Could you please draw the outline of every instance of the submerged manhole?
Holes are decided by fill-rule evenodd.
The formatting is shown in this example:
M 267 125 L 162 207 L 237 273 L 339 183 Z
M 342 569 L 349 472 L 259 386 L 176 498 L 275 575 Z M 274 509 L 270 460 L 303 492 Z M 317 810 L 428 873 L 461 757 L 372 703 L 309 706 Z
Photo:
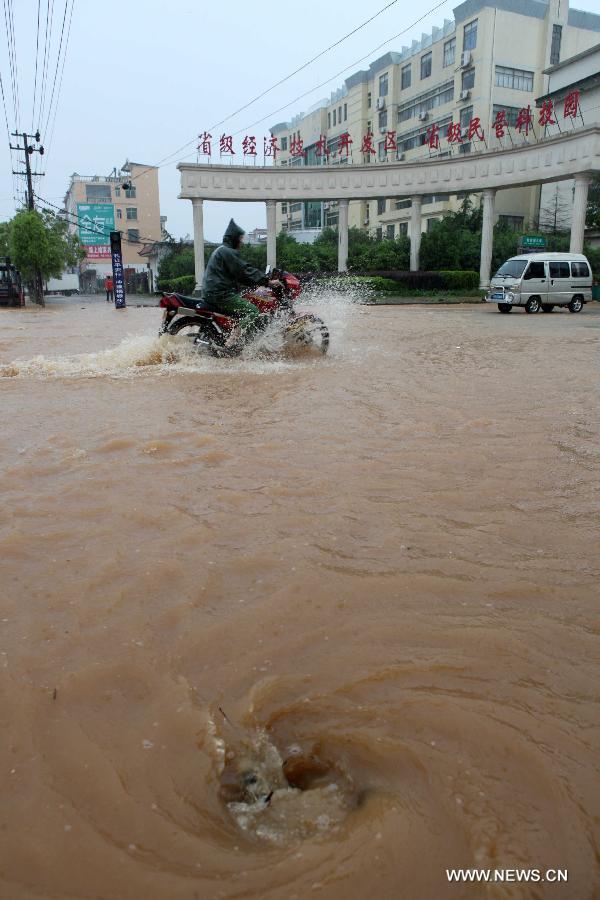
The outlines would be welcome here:
M 326 757 L 318 746 L 307 748 L 293 744 L 280 753 L 265 731 L 257 731 L 226 748 L 224 764 L 220 779 L 220 796 L 237 825 L 249 838 L 253 837 L 279 844 L 284 844 L 315 835 L 335 832 L 349 813 L 357 804 L 357 793 L 351 777 L 344 769 Z

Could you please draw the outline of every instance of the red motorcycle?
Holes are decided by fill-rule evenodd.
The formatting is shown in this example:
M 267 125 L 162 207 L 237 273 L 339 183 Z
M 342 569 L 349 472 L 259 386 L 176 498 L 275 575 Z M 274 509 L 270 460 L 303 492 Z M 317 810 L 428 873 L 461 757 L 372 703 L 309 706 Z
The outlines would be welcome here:
M 313 348 L 325 354 L 329 345 L 329 330 L 321 319 L 311 314 L 296 314 L 292 306 L 302 291 L 300 280 L 286 271 L 267 269 L 267 275 L 278 284 L 248 289 L 241 295 L 256 306 L 261 313 L 258 328 L 263 330 L 273 323 L 280 325 L 283 348 Z M 238 355 L 242 352 L 244 344 L 231 348 L 226 347 L 226 341 L 237 324 L 237 319 L 212 310 L 202 299 L 175 293 L 164 293 L 159 304 L 165 311 L 159 334 L 180 335 L 188 339 L 193 348 L 208 351 L 218 357 Z M 257 336 L 254 330 L 252 336 Z

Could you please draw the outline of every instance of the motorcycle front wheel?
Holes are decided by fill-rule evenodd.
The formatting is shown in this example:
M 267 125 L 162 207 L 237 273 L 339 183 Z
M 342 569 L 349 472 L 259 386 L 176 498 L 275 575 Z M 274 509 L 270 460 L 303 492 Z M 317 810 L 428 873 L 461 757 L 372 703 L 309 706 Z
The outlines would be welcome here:
M 194 317 L 182 317 L 169 326 L 167 333 L 174 336 L 178 335 L 184 338 L 190 350 L 200 351 L 205 350 L 216 356 L 222 356 L 222 341 L 219 336 L 208 326 Z
M 284 334 L 287 345 L 298 348 L 310 348 L 319 351 L 324 355 L 328 352 L 330 340 L 329 331 L 322 319 L 311 314 L 296 317 L 285 329 Z

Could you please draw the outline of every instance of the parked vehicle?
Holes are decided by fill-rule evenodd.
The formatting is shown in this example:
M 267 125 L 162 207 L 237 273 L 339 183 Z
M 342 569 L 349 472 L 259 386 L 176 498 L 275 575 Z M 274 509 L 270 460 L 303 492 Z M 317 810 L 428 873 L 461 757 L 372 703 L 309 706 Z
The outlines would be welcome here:
M 587 258 L 582 254 L 551 252 L 539 252 L 512 257 L 503 264 L 491 280 L 491 286 L 485 298 L 486 302 L 497 303 L 500 313 L 510 313 L 515 306 L 523 306 L 527 313 L 550 312 L 557 306 L 567 307 L 572 314 L 580 312 L 584 304 L 592 300 L 592 272 Z
M 11 306 L 25 306 L 25 296 L 23 284 L 19 270 L 11 263 L 10 258 L 0 258 L 0 305 Z
M 249 289 L 243 293 L 244 298 L 255 304 L 262 314 L 263 328 L 274 322 L 280 325 L 284 347 L 313 347 L 326 354 L 329 344 L 329 330 L 321 319 L 311 314 L 295 314 L 293 303 L 302 291 L 300 281 L 292 274 L 274 269 L 271 276 L 281 282 L 281 287 L 259 287 Z M 240 353 L 243 347 L 237 347 L 232 351 L 226 347 L 227 338 L 237 323 L 236 319 L 215 311 L 204 305 L 202 298 L 185 296 L 177 293 L 164 293 L 159 304 L 165 311 L 159 334 L 181 335 L 186 338 L 194 350 L 205 350 L 215 356 L 222 357 Z
M 61 294 L 65 296 L 70 296 L 74 294 L 79 294 L 79 274 L 64 273 L 58 278 L 52 278 L 47 281 L 44 294 Z

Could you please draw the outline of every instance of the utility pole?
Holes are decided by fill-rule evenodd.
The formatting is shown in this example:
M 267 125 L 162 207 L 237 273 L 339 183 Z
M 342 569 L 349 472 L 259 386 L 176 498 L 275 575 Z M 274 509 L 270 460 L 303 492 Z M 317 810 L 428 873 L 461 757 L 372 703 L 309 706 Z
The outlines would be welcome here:
M 35 211 L 35 206 L 30 157 L 34 152 L 38 152 L 42 157 L 44 153 L 44 148 L 40 143 L 40 134 L 38 130 L 35 135 L 31 135 L 24 132 L 21 134 L 13 131 L 12 136 L 23 139 L 23 146 L 10 144 L 11 149 L 24 151 L 26 172 L 13 172 L 13 174 L 26 176 L 27 180 L 27 206 L 30 211 Z M 45 306 L 42 275 L 37 268 L 34 277 L 34 289 L 35 301 L 38 305 Z M 27 140 L 31 138 L 40 145 L 36 148 Z M 43 175 L 46 173 L 40 172 L 35 175 Z

